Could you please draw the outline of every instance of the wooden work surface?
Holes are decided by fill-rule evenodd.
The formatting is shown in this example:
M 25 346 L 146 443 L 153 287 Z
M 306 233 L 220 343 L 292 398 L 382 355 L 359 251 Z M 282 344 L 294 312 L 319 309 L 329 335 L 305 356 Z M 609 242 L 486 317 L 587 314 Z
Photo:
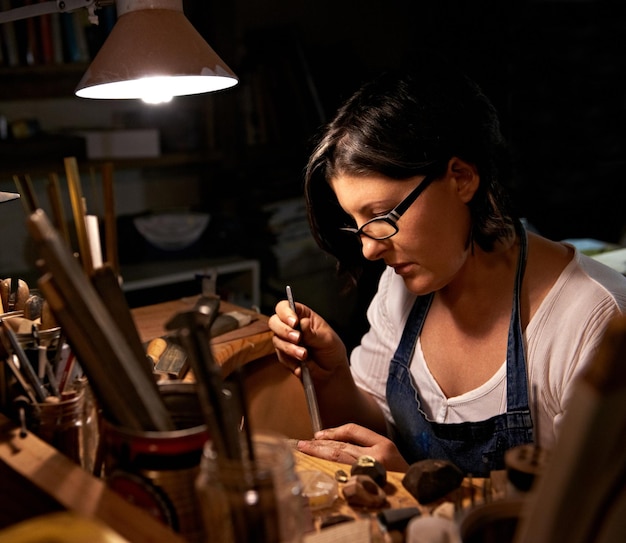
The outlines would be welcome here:
M 211 340 L 213 355 L 216 360 L 222 367 L 225 374 L 230 373 L 235 368 L 273 353 L 272 334 L 267 324 L 268 318 L 252 310 L 247 309 L 222 301 L 220 307 L 220 312 L 238 311 L 252 316 L 253 320 L 250 324 L 233 331 L 217 336 Z M 137 308 L 131 310 L 140 338 L 143 342 L 147 342 L 154 338 L 164 336 L 170 332 L 165 328 L 167 323 L 176 313 L 191 310 L 199 297 L 188 297 L 175 300 Z
M 51 446 L 29 432 L 25 437 L 20 436 L 19 430 L 14 422 L 0 414 L 0 478 L 2 485 L 0 496 L 0 532 L 13 523 L 58 511 L 69 511 L 103 522 L 124 538 L 133 543 L 164 542 L 183 543 L 184 539 L 156 520 L 143 510 L 131 505 L 107 487 L 105 482 L 91 475 Z M 337 497 L 331 506 L 312 512 L 313 529 L 311 534 L 320 533 L 319 526 L 321 519 L 336 514 L 349 515 L 358 520 L 366 520 L 371 523 L 372 530 L 376 530 L 376 514 L 381 510 L 352 507 L 343 499 L 340 482 Z M 388 472 L 385 490 L 387 497 L 385 508 L 417 507 L 424 514 L 431 514 L 432 507 L 420 505 L 402 485 L 403 473 Z M 341 469 L 349 474 L 351 466 L 315 458 L 293 450 L 296 472 L 319 470 L 334 478 L 336 472 Z M 482 494 L 484 480 L 464 480 L 460 497 L 464 506 L 470 506 L 473 498 Z
M 403 473 L 395 472 L 387 472 L 387 484 L 384 490 L 387 495 L 388 507 L 398 508 L 411 507 L 416 507 L 421 508 L 426 512 L 426 508 L 422 508 L 413 496 L 403 487 L 402 483 Z M 348 465 L 321 459 L 307 455 L 296 450 L 293 451 L 295 460 L 296 472 L 311 470 L 317 470 L 327 474 L 334 478 L 337 471 L 342 470 L 349 475 L 351 467 Z M 332 507 L 320 511 L 324 514 L 338 513 L 354 515 L 367 514 L 371 512 L 350 507 L 344 499 L 339 491 L 338 497 Z M 339 483 L 339 487 L 343 486 Z
M 313 512 L 314 520 L 319 532 L 319 524 L 322 518 L 338 514 L 351 516 L 357 519 L 367 519 L 372 521 L 372 530 L 377 531 L 376 515 L 382 509 L 391 508 L 395 509 L 411 507 L 417 507 L 423 515 L 431 515 L 434 509 L 441 505 L 442 501 L 428 505 L 422 505 L 406 490 L 402 483 L 404 473 L 398 472 L 387 472 L 387 484 L 384 489 L 387 496 L 387 503 L 380 509 L 370 509 L 350 506 L 342 496 L 342 483 L 338 483 L 338 495 L 332 506 Z M 294 450 L 296 472 L 311 470 L 318 470 L 333 477 L 339 469 L 350 475 L 351 466 L 316 458 Z M 466 478 L 455 497 L 457 501 L 456 506 L 466 509 L 477 503 L 483 502 L 485 498 L 486 480 L 475 478 L 471 479 Z M 489 499 L 499 499 L 503 497 L 501 485 L 502 478 L 500 473 L 495 474 L 496 487 L 489 485 L 491 495 Z
M 182 543 L 183 539 L 142 510 L 128 503 L 107 487 L 104 481 L 91 475 L 46 443 L 29 432 L 25 437 L 21 437 L 15 423 L 0 414 L 0 474 L 3 474 L 3 491 L 0 495 L 0 510 L 6 513 L 0 528 L 7 526 L 9 515 L 15 522 L 35 516 L 66 510 L 102 521 L 130 542 L 137 543 L 161 541 Z M 333 477 L 338 468 L 350 473 L 350 466 L 311 457 L 293 450 L 297 472 L 308 470 L 319 470 Z M 395 508 L 417 506 L 417 502 L 401 485 L 402 473 L 388 473 L 388 506 Z M 318 511 L 314 516 L 319 517 L 339 513 L 351 515 L 357 518 L 373 517 L 377 511 L 352 508 L 345 502 L 340 492 L 332 506 Z
M 0 413 L 0 478 L 3 490 L 0 495 L 0 529 L 18 521 L 58 511 L 75 512 L 103 522 L 131 542 L 167 541 L 183 543 L 183 539 L 142 510 L 133 506 L 108 488 L 103 480 L 94 477 L 46 443 L 30 433 L 22 438 L 15 424 Z M 236 310 L 252 314 L 255 320 L 249 325 L 212 339 L 213 354 L 227 373 L 238 365 L 247 363 L 274 353 L 267 317 L 223 301 L 219 311 L 226 312 Z M 192 297 L 134 309 L 132 313 L 142 342 L 168 334 L 165 325 L 176 313 L 191 309 L 198 298 Z M 350 507 L 342 496 L 342 483 L 338 483 L 338 496 L 331 506 L 312 512 L 315 533 L 322 534 L 319 530 L 320 519 L 335 514 L 348 515 L 370 524 L 372 530 L 376 530 L 376 510 Z M 429 514 L 433 508 L 420 505 L 402 485 L 403 473 L 388 472 L 386 489 L 387 501 L 386 508 L 418 507 L 423 514 Z M 339 468 L 349 474 L 350 466 L 315 458 L 293 450 L 297 471 L 319 470 L 333 477 Z M 463 482 L 459 499 L 462 504 L 471 504 L 475 496 L 481 496 L 484 488 L 483 480 L 476 480 Z

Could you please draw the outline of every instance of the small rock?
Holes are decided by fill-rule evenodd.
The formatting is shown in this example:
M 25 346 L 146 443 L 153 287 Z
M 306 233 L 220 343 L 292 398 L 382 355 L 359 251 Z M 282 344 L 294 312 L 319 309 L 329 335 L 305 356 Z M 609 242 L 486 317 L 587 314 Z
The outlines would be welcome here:
M 445 496 L 452 491 L 460 487 L 462 483 L 464 476 L 462 472 L 457 466 L 446 460 L 432 459 L 427 459 L 415 463 L 410 466 L 402 481 L 403 486 L 415 497 L 420 504 L 429 504 Z

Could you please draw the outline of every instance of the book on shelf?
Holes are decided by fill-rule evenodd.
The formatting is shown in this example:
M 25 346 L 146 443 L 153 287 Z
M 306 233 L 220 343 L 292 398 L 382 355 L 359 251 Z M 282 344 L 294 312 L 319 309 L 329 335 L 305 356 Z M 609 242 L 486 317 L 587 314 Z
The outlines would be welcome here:
M 12 21 L 0 25 L 0 30 L 2 37 L 3 65 L 11 67 L 18 66 L 20 62 L 16 31 L 14 22 Z M 0 10 L 5 11 L 12 9 L 11 0 L 0 0 Z
M 80 9 L 70 12 L 56 12 L 7 22 L 0 25 L 0 66 L 12 67 L 19 66 L 32 66 L 40 64 L 56 64 L 82 62 L 87 62 L 94 57 L 111 31 L 116 21 L 116 9 L 113 5 L 99 8 L 97 14 L 99 21 L 97 25 L 91 23 L 87 9 Z M 37 3 L 47 3 L 51 0 L 0 0 L 0 11 L 5 11 Z
M 86 9 L 82 9 L 72 12 L 66 12 L 45 14 L 9 22 L 0 25 L 0 32 L 2 51 L 4 57 L 3 66 L 32 66 L 44 64 L 57 64 L 79 62 L 88 62 L 92 57 L 88 46 L 87 33 L 91 26 Z M 39 2 L 45 2 L 49 0 L 0 0 L 0 9 L 4 11 Z
M 27 65 L 36 65 L 41 63 L 41 56 L 40 37 L 38 33 L 37 22 L 35 18 L 30 18 L 26 20 L 26 42 L 25 57 Z M 27 4 L 31 1 L 26 0 Z
M 70 63 L 87 61 L 89 58 L 84 31 L 84 27 L 76 12 L 70 13 L 61 13 L 60 16 L 64 50 L 64 58 L 66 62 Z
M 62 64 L 64 61 L 63 36 L 63 30 L 62 32 L 60 13 L 54 13 L 50 15 L 50 23 L 53 52 L 53 63 L 58 64 Z
M 84 8 L 71 13 L 73 22 L 76 39 L 78 62 L 85 62 L 90 60 L 90 56 L 86 32 L 91 25 L 88 16 L 88 12 Z
M 39 40 L 40 62 L 43 64 L 50 64 L 54 62 L 54 47 L 52 31 L 52 19 L 50 14 L 44 14 L 36 18 L 35 22 L 39 35 Z M 45 2 L 48 0 L 38 0 L 40 4 Z

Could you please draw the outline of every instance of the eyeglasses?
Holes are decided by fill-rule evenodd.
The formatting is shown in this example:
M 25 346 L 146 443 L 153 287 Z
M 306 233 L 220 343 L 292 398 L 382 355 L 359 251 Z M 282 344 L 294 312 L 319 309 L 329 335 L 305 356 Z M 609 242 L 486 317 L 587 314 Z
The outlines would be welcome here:
M 347 232 L 360 236 L 363 235 L 375 240 L 383 240 L 388 239 L 395 235 L 399 230 L 397 222 L 400 218 L 431 183 L 435 180 L 436 176 L 432 175 L 427 175 L 415 189 L 391 211 L 383 216 L 376 217 L 364 223 L 360 228 L 344 227 L 339 230 Z

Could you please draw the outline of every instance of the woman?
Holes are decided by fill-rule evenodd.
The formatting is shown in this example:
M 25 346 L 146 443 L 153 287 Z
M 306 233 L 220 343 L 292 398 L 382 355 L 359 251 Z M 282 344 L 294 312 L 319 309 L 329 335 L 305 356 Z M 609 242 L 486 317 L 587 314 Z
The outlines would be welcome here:
M 284 300 L 278 304 L 270 321 L 279 360 L 298 374 L 298 366 L 305 360 L 314 380 L 325 430 L 297 446 L 302 452 L 350 464 L 363 454 L 373 455 L 390 470 L 402 470 L 422 458 L 447 458 L 467 473 L 483 477 L 494 469 L 502 469 L 505 449 L 534 441 L 546 448 L 552 447 L 569 398 L 572 381 L 592 358 L 609 320 L 626 309 L 626 277 L 578 253 L 573 247 L 527 232 L 510 210 L 501 188 L 510 174 L 507 152 L 495 109 L 474 83 L 444 67 L 427 73 L 384 75 L 361 88 L 338 112 L 322 134 L 306 169 L 305 190 L 312 231 L 319 245 L 337 259 L 339 270 L 357 280 L 363 260 L 384 260 L 386 267 L 368 311 L 370 328 L 349 358 L 340 338 L 314 310 L 299 303 L 295 315 Z

